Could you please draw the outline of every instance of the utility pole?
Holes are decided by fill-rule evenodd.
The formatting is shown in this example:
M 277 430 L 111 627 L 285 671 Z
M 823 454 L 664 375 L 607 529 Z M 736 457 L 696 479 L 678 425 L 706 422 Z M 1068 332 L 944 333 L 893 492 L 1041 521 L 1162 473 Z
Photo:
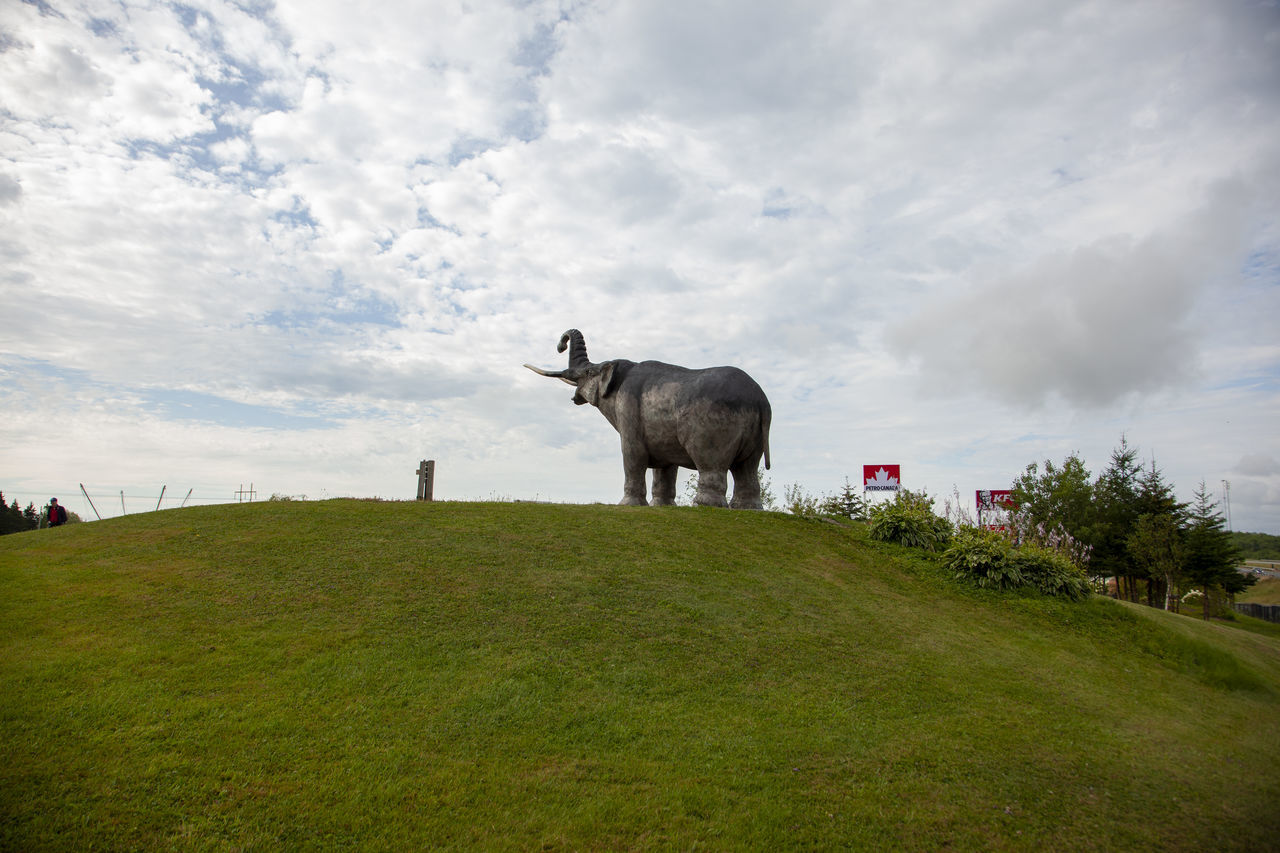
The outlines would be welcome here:
M 1231 519 L 1230 494 L 1230 489 L 1231 485 L 1229 480 L 1223 479 L 1222 481 L 1224 497 L 1224 504 L 1226 511 L 1228 531 L 1233 531 Z

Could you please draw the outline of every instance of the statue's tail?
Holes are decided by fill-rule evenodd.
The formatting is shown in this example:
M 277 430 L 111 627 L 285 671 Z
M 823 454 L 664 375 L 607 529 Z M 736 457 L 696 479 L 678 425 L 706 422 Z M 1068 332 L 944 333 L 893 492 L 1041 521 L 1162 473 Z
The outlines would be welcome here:
M 771 410 L 766 410 L 762 416 L 762 433 L 764 446 L 763 450 L 764 468 L 769 471 L 770 465 L 769 432 L 771 420 Z

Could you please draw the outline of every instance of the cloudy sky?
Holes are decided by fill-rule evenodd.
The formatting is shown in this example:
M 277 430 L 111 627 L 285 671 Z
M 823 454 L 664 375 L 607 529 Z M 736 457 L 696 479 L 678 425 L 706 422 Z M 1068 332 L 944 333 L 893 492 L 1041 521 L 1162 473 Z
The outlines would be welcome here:
M 104 516 L 151 509 L 166 485 L 166 503 L 230 500 L 241 485 L 265 495 L 413 497 L 419 459 L 437 459 L 437 498 L 617 501 L 622 479 L 617 436 L 598 412 L 570 404 L 571 389 L 520 366 L 564 367 L 554 347 L 565 328 L 582 329 L 592 358 L 656 359 L 692 366 L 739 364 L 762 384 L 773 404 L 771 485 L 833 492 L 868 463 L 901 463 L 905 485 L 939 495 L 1006 486 L 1028 463 L 1079 452 L 1096 475 L 1123 434 L 1187 497 L 1202 479 L 1218 497 L 1229 479 L 1233 528 L 1280 533 L 1280 13 L 1275 0 L 760 2 L 756 0 L 384 0 L 370 5 L 324 0 L 145 2 L 0 2 L 0 489 L 25 503 L 55 495 L 87 517 L 82 482 Z

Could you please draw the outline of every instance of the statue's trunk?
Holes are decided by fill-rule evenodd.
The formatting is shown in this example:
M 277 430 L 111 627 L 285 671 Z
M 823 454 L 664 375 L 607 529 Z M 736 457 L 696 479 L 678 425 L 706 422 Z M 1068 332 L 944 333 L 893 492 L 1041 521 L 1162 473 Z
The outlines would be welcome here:
M 581 332 L 576 329 L 569 329 L 562 336 L 558 348 L 558 352 L 564 352 L 567 346 L 569 350 L 569 369 L 575 371 L 584 369 L 590 366 L 590 362 L 588 356 L 584 338 Z

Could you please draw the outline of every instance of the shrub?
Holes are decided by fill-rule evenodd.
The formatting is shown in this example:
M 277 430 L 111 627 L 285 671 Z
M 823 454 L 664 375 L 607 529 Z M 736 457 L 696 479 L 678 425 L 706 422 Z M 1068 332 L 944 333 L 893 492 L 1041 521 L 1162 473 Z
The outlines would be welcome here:
M 1092 553 L 1092 547 L 1075 538 L 1060 524 L 1051 527 L 1041 523 L 1033 523 L 1030 514 L 1023 509 L 1010 515 L 1009 520 L 1017 541 L 1024 544 L 1033 544 L 1064 556 L 1075 566 L 1083 570 L 1087 569 Z
M 1011 564 L 1022 576 L 1026 584 L 1034 587 L 1046 595 L 1063 597 L 1078 601 L 1087 598 L 1091 591 L 1087 576 L 1082 570 L 1076 567 L 1068 557 L 1061 552 L 1032 543 L 1026 543 L 1012 550 L 1009 556 Z
M 957 579 L 970 580 L 980 587 L 998 589 L 1012 589 L 1024 585 L 1025 580 L 1016 562 L 1011 559 L 1012 544 L 1006 536 L 999 532 L 967 526 L 957 533 L 942 556 L 943 566 L 952 571 Z
M 791 484 L 784 487 L 784 509 L 797 516 L 810 517 L 819 515 L 819 500 L 805 491 L 799 484 Z
M 1092 590 L 1087 577 L 1064 553 L 1033 543 L 1014 545 L 1003 532 L 968 527 L 959 531 L 943 555 L 943 565 L 954 573 L 956 578 L 969 580 L 980 587 L 998 589 L 1034 588 L 1043 594 L 1078 601 L 1087 598 Z
M 846 476 L 844 486 L 840 492 L 826 496 L 822 501 L 819 508 L 823 514 L 861 521 L 866 520 L 867 506 L 865 499 L 855 489 Z
M 908 490 L 900 490 L 892 501 L 870 507 L 867 512 L 870 523 L 870 535 L 872 539 L 932 550 L 945 547 L 952 534 L 952 528 L 948 521 L 934 514 L 932 510 L 933 499 L 922 493 L 914 493 Z
M 807 517 L 826 516 L 846 518 L 852 520 L 861 521 L 866 519 L 866 503 L 846 477 L 843 489 L 839 492 L 819 497 L 809 494 L 800 484 L 792 484 L 784 487 L 784 509 L 796 515 Z

